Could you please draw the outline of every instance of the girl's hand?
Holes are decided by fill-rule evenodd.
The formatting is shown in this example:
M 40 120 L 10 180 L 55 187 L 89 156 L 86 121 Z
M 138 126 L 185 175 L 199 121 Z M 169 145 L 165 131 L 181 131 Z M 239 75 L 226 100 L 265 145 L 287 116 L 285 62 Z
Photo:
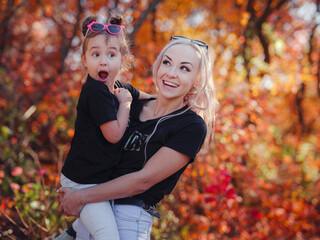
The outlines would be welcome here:
M 59 202 L 61 203 L 63 200 L 65 194 L 65 190 L 63 188 L 59 188 L 57 191 L 59 195 Z
M 122 88 L 118 88 L 114 90 L 114 93 L 118 100 L 120 104 L 129 103 L 133 102 L 132 101 L 132 96 L 130 92 L 126 89 Z
M 60 188 L 58 191 L 58 192 L 60 196 L 60 205 L 58 209 L 59 211 L 64 213 L 67 216 L 74 216 L 79 217 L 81 211 L 84 205 L 84 204 L 81 203 L 81 197 L 80 190 L 76 190 L 71 188 Z

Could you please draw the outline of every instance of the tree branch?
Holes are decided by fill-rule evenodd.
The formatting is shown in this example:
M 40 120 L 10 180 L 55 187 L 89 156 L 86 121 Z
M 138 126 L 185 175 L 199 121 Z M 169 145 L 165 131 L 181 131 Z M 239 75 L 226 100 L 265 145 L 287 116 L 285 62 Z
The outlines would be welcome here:
M 318 90 L 317 88 L 318 92 L 317 90 L 318 94 L 318 97 L 320 97 L 320 55 L 318 58 L 318 66 L 317 70 L 318 68 L 317 75 L 317 86 Z M 320 13 L 320 0 L 317 0 L 317 12 Z M 319 22 L 317 25 L 319 26 Z
M 249 21 L 249 23 L 250 23 L 254 23 L 252 25 L 253 31 L 256 31 L 256 33 L 260 41 L 263 48 L 265 57 L 264 61 L 267 63 L 271 63 L 270 62 L 269 43 L 263 33 L 262 25 L 266 22 L 268 17 L 275 11 L 273 10 L 279 9 L 284 3 L 288 1 L 289 0 L 283 0 L 279 1 L 277 5 L 273 8 L 271 6 L 273 0 L 268 0 L 267 6 L 263 13 L 261 17 L 259 18 L 256 16 L 255 11 L 253 7 L 253 0 L 249 0 L 247 7 L 247 11 L 251 14 Z M 250 29 L 246 29 L 247 32 Z M 248 28 L 249 27 L 251 26 L 248 24 Z
M 262 23 L 257 25 L 257 34 L 263 48 L 265 57 L 264 61 L 267 63 L 270 63 L 270 58 L 269 47 L 269 43 L 266 38 L 262 32 Z
M 58 70 L 58 74 L 61 75 L 65 70 L 65 65 L 64 63 L 69 51 L 71 47 L 72 40 L 74 37 L 76 35 L 82 12 L 83 14 L 83 9 L 81 5 L 81 0 L 78 0 L 78 5 L 77 20 L 75 25 L 74 26 L 73 33 L 72 35 L 68 40 L 65 31 L 62 24 L 61 24 L 52 16 L 50 17 L 52 21 L 56 24 L 62 36 L 61 45 L 60 68 Z M 41 101 L 44 95 L 51 89 L 51 84 L 55 83 L 56 77 L 52 76 L 51 76 L 46 85 L 46 87 L 35 100 L 35 105 L 40 101 Z M 48 17 L 45 11 L 44 6 L 41 0 L 38 0 L 38 2 L 42 7 L 42 11 L 44 15 L 44 16 Z
M 257 30 L 257 34 L 259 38 L 263 48 L 264 49 L 265 59 L 264 61 L 267 63 L 271 63 L 270 62 L 269 43 L 264 35 L 262 31 L 263 30 L 262 27 L 263 23 L 267 21 L 267 19 L 274 11 L 275 10 L 280 8 L 287 0 L 282 0 L 279 2 L 278 3 L 275 8 L 271 8 L 271 5 L 273 0 L 268 0 L 268 3 L 266 8 L 263 14 L 258 20 L 257 24 L 256 25 Z
M 133 39 L 135 35 L 138 31 L 148 16 L 149 13 L 155 9 L 158 4 L 162 1 L 164 0 L 153 0 L 148 7 L 143 13 L 139 19 L 138 23 L 134 26 L 134 30 L 133 31 L 129 36 L 129 38 Z
M 298 110 L 298 114 L 299 122 L 301 126 L 301 133 L 303 134 L 305 131 L 305 126 L 303 110 L 302 102 L 304 98 L 305 88 L 305 84 L 303 83 L 301 83 L 300 88 L 297 93 L 296 96 L 296 103 Z
M 251 30 L 255 27 L 253 27 L 255 22 L 257 18 L 255 14 L 255 12 L 252 5 L 253 1 L 254 0 L 249 0 L 246 9 L 246 11 L 250 13 L 250 17 L 248 21 L 248 23 L 244 31 L 244 35 L 243 33 L 245 39 L 243 45 L 243 52 L 244 66 L 246 70 L 246 79 L 249 84 L 250 82 L 250 76 L 249 61 L 247 57 L 247 53 L 246 53 L 248 45 L 248 40 L 251 36 Z
M 314 62 L 312 58 L 312 54 L 314 50 L 314 45 L 315 41 L 314 41 L 316 29 L 318 28 L 319 24 L 315 24 L 313 28 L 312 29 L 309 39 L 309 47 L 308 58 L 311 68 L 312 68 L 314 64 L 317 64 L 318 66 L 316 74 L 317 78 L 317 89 L 318 97 L 320 97 L 320 71 L 319 67 L 320 65 L 320 57 L 317 63 Z
M 318 89 L 317 88 L 318 96 L 319 98 L 320 96 L 320 59 L 319 57 L 318 64 L 317 79 L 317 87 Z
M 65 63 L 64 65 L 65 58 L 66 58 L 71 47 L 72 41 L 75 36 L 76 36 L 80 21 L 82 13 L 83 13 L 83 9 L 81 5 L 81 0 L 78 0 L 78 10 L 76 19 L 76 23 L 74 26 L 72 37 L 69 39 L 67 44 L 64 44 L 62 49 L 61 50 L 61 66 L 59 74 L 63 73 L 65 69 Z M 62 30 L 64 33 L 63 29 Z M 65 43 L 64 41 L 63 43 Z
M 8 1 L 7 7 L 5 11 L 6 12 L 5 15 L 4 19 L 0 22 L 0 29 L 2 29 L 1 37 L 0 42 L 0 66 L 4 65 L 2 58 L 4 52 L 5 46 L 5 42 L 7 38 L 7 35 L 9 26 L 9 22 L 10 20 L 14 15 L 17 10 L 24 5 L 26 1 L 24 0 L 19 4 L 15 7 L 14 6 L 14 1 L 12 0 L 10 1 Z
M 309 40 L 309 47 L 308 58 L 311 66 L 312 68 L 314 64 L 316 64 L 318 65 L 317 69 L 318 69 L 316 74 L 317 78 L 317 89 L 318 97 L 320 97 L 320 61 L 320 56 L 318 62 L 319 63 L 314 63 L 311 56 L 315 46 L 314 45 L 316 41 L 314 41 L 315 35 L 315 33 L 318 27 L 319 27 L 319 23 L 318 22 L 317 24 L 315 20 L 314 21 L 316 24 L 314 26 L 312 29 Z M 317 0 L 317 13 L 320 13 L 320 0 Z M 317 51 L 316 48 L 315 51 Z
M 50 18 L 57 26 L 57 28 L 58 28 L 62 38 L 61 43 L 60 65 L 60 67 L 58 70 L 58 75 L 62 74 L 65 70 L 65 66 L 64 62 L 66 58 L 71 47 L 72 40 L 76 34 L 78 26 L 79 26 L 80 18 L 83 11 L 83 9 L 81 5 L 81 0 L 78 0 L 78 5 L 77 20 L 75 25 L 74 26 L 73 34 L 71 35 L 73 36 L 68 39 L 67 37 L 62 23 L 61 25 L 53 16 L 48 17 L 46 12 L 44 6 L 43 2 L 40 0 L 37 2 L 41 5 L 42 9 L 43 15 Z

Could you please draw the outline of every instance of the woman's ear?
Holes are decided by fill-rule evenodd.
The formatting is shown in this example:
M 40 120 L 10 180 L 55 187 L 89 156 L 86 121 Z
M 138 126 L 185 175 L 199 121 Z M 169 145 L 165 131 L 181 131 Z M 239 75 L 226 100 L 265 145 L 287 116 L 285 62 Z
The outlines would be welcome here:
M 192 87 L 189 92 L 190 92 L 194 93 L 198 91 L 200 82 L 200 80 L 198 77 L 197 79 L 194 83 Z

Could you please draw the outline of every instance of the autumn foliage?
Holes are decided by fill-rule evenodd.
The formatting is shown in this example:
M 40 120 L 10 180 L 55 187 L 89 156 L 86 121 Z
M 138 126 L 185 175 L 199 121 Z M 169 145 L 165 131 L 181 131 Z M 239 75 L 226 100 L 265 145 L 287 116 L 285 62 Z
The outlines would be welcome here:
M 131 81 L 134 86 L 146 92 L 154 92 L 150 67 L 160 50 L 172 35 L 181 35 L 205 41 L 215 58 L 214 74 L 217 96 L 220 105 L 217 115 L 214 140 L 209 152 L 199 157 L 186 171 L 172 194 L 166 197 L 158 207 L 164 217 L 154 220 L 152 238 L 156 240 L 165 239 L 183 240 L 228 239 L 255 240 L 320 239 L 320 29 L 319 25 L 320 9 L 320 0 L 233 0 L 215 1 L 201 0 L 195 1 L 169 0 L 123 1 L 1 0 L 0 5 L 0 215 L 0 239 L 52 239 L 65 228 L 72 218 L 67 218 L 57 211 L 59 202 L 56 190 L 59 186 L 59 172 L 68 151 L 73 134 L 77 101 L 84 75 L 81 69 L 79 23 L 90 12 L 104 11 L 105 7 L 116 7 L 125 13 L 126 20 L 132 24 L 129 30 L 135 62 L 132 70 L 122 76 L 122 81 Z

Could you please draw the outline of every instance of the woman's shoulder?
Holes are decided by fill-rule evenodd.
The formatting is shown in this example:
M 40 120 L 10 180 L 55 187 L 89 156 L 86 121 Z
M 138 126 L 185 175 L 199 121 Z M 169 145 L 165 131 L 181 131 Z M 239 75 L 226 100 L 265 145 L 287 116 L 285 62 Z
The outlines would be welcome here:
M 186 119 L 186 118 L 192 123 L 197 123 L 202 125 L 206 125 L 206 124 L 203 118 L 197 114 L 197 113 L 190 109 L 188 109 L 185 113 L 185 115 L 180 119 Z
M 170 124 L 168 121 L 168 123 L 172 129 L 176 129 L 173 131 L 201 131 L 206 132 L 207 128 L 205 122 L 200 115 L 189 109 L 188 110 L 179 115 L 178 115 L 174 118 L 171 119 Z

